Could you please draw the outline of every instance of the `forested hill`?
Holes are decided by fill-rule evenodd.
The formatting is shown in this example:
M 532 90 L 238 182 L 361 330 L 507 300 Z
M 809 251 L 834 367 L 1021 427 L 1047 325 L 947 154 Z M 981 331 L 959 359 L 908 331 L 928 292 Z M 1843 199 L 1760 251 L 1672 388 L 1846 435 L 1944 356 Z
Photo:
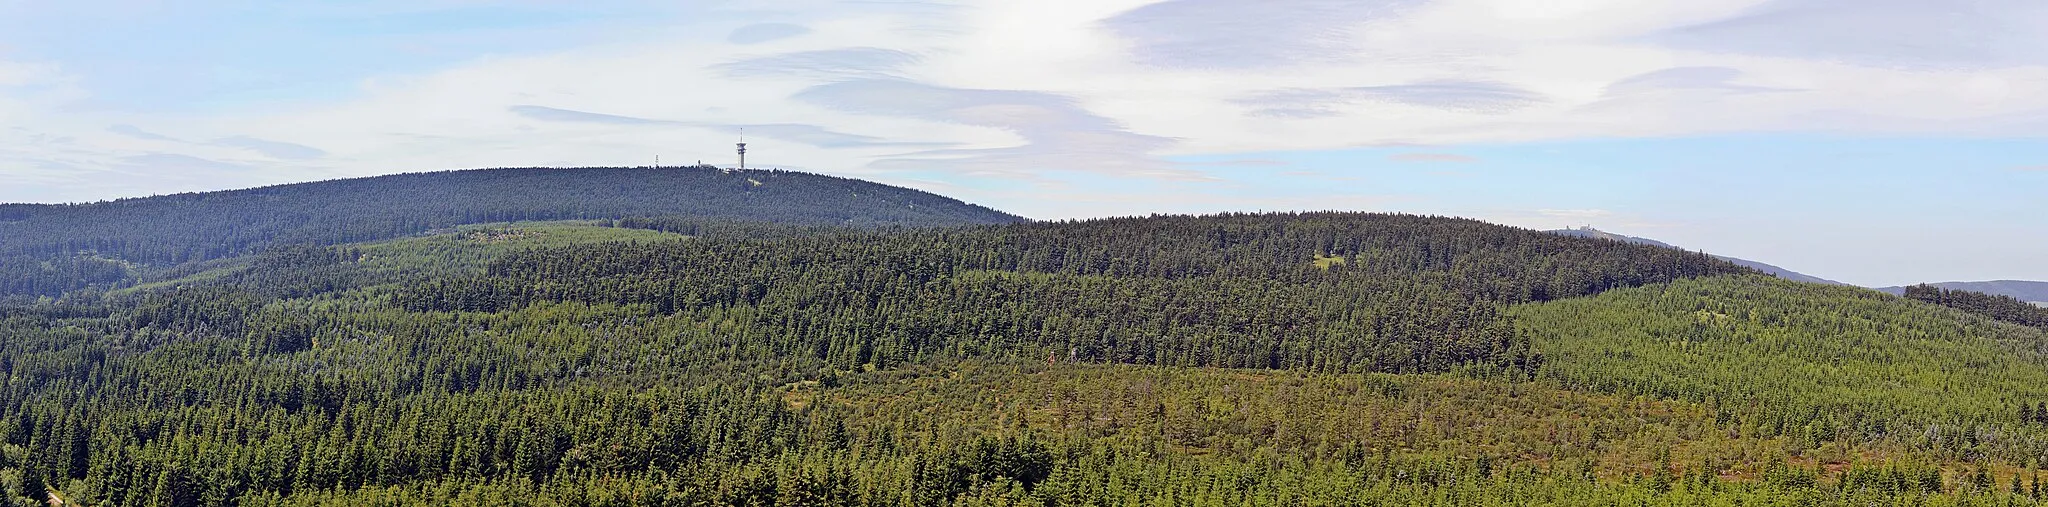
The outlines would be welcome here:
M 1718 255 L 1714 257 L 1784 279 L 1801 282 L 1835 285 L 1848 285 L 1839 282 L 1809 275 L 1762 262 Z M 1684 250 L 1676 246 L 1650 239 L 1612 233 L 1595 229 L 1590 227 L 1553 230 L 1548 232 L 1561 235 L 1577 237 L 1616 240 L 1623 242 Z
M 1998 281 L 1966 282 L 1947 282 L 1927 284 L 1939 289 L 1967 291 L 1994 295 L 2009 296 L 2023 301 L 2036 302 L 2048 302 L 2048 282 L 2034 281 L 2000 280 Z M 1905 286 L 1884 287 L 1877 290 L 1897 295 L 1905 295 L 1909 287 Z
M 418 237 L 336 246 L 289 245 L 133 290 L 0 302 L 0 504 L 14 505 L 852 505 L 881 507 L 940 505 L 2041 505 L 2040 465 L 2048 455 L 2048 332 L 1871 291 L 1778 280 L 1700 253 L 1550 234 L 1446 217 L 1348 213 L 1277 213 L 1143 217 L 932 228 L 819 228 L 675 218 L 469 225 Z
M 949 225 L 1021 222 L 1019 217 L 934 194 L 853 179 L 784 171 L 727 171 L 710 167 L 668 168 L 528 168 L 468 170 L 409 174 L 65 205 L 0 205 L 0 281 L 67 279 L 102 284 L 128 276 L 132 264 L 160 266 L 243 255 L 275 243 L 335 244 L 390 238 L 462 224 L 532 220 L 585 219 L 667 216 L 815 225 Z M 77 287 L 78 283 L 17 287 L 0 293 L 51 293 Z
M 2048 329 L 2048 308 L 2009 296 L 1989 294 L 1964 290 L 1953 290 L 1925 284 L 1906 287 L 1902 295 L 1907 298 L 1957 309 L 1970 313 L 2002 321 Z
M 967 357 L 1043 357 L 1049 353 L 1092 361 L 1260 368 L 1301 367 L 1325 371 L 1437 371 L 1465 364 L 1529 364 L 1526 345 L 1499 314 L 1504 304 L 1591 295 L 1614 288 L 1750 271 L 1697 253 L 1551 235 L 1464 219 L 1359 213 L 1291 213 L 1144 217 L 869 233 L 857 231 L 789 237 L 707 237 L 692 241 L 587 245 L 517 251 L 492 263 L 487 273 L 411 283 L 394 289 L 388 300 L 410 311 L 509 311 L 534 305 L 564 303 L 645 305 L 656 312 L 739 312 L 744 320 L 775 316 L 750 331 L 773 358 L 811 355 L 845 368 Z

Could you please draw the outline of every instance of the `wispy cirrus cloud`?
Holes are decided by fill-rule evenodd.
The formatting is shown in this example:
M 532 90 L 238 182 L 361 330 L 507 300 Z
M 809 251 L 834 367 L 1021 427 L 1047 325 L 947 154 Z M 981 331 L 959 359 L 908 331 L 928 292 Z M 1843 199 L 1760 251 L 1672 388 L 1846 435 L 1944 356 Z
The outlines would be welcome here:
M 1387 156 L 1389 160 L 1401 162 L 1448 163 L 1468 163 L 1477 162 L 1479 158 L 1466 155 L 1447 153 L 1400 153 Z
M 53 66 L 46 64 L 39 64 L 24 62 L 0 60 L 0 87 L 20 87 L 38 83 L 58 75 L 59 71 Z
M 1750 93 L 1792 90 L 1761 86 L 1742 85 L 1735 82 L 1743 76 L 1743 71 L 1727 67 L 1701 66 L 1697 67 L 1674 67 L 1646 73 L 1611 83 L 1603 90 L 1606 97 L 1616 97 L 1675 91 L 1696 91 L 1730 93 Z
M 149 173 L 185 176 L 192 176 L 202 173 L 228 171 L 245 171 L 253 168 L 246 165 L 209 159 L 187 155 L 171 153 L 151 153 L 122 157 L 121 162 L 116 168 L 130 173 Z
M 1248 69 L 1345 60 L 1358 56 L 1362 49 L 1353 34 L 1363 24 L 1392 20 L 1426 3 L 1420 0 L 1272 0 L 1257 2 L 1230 0 L 1171 0 L 1146 4 L 1101 22 L 1109 31 L 1129 42 L 1134 60 L 1141 65 L 1193 69 Z
M 883 138 L 838 132 L 814 125 L 792 124 L 720 124 L 652 119 L 572 110 L 531 105 L 517 105 L 507 109 L 513 113 L 531 119 L 554 122 L 576 122 L 623 126 L 684 127 L 710 129 L 735 135 L 744 134 L 754 136 L 786 140 L 823 148 L 879 147 L 938 147 L 951 145 L 946 143 L 893 142 Z
M 316 159 L 313 151 L 260 142 L 286 142 L 328 154 L 317 158 L 372 172 L 390 168 L 504 164 L 512 157 L 591 162 L 662 152 L 720 156 L 738 128 L 793 147 L 762 146 L 791 165 L 858 173 L 961 164 L 1016 173 L 1050 168 L 1185 177 L 1193 166 L 1163 163 L 1163 156 L 1345 148 L 1398 139 L 1426 145 L 1714 132 L 1814 130 L 1887 133 L 1967 130 L 1973 134 L 2028 132 L 2042 121 L 1997 118 L 2048 107 L 2048 70 L 2020 68 L 2034 57 L 1974 49 L 1971 32 L 2026 47 L 2044 37 L 2008 29 L 2037 11 L 2021 0 L 1969 0 L 1936 8 L 1902 0 L 1872 0 L 1869 11 L 1826 17 L 1848 0 L 1746 0 L 1724 4 L 1595 2 L 1537 7 L 1513 0 L 1160 0 L 1052 1 L 1053 10 L 985 0 L 942 2 L 740 2 L 722 8 L 608 5 L 595 8 L 370 5 L 320 7 L 313 18 L 362 18 L 372 28 L 455 20 L 504 38 L 577 32 L 603 42 L 516 47 L 477 58 L 359 78 L 367 85 L 328 101 L 295 99 L 285 108 L 242 107 L 232 113 L 98 118 L 93 131 L 66 131 L 113 157 L 165 147 L 122 143 L 184 139 L 229 141 L 188 143 L 190 155 L 219 159 L 223 147 L 280 161 Z M 1841 31 L 1910 33 L 1940 50 L 1895 49 L 1875 42 L 1851 50 L 1973 63 L 1965 68 L 1897 65 L 1841 55 L 1821 34 Z M 52 82 L 50 65 L 0 65 L 0 83 Z M 1761 25 L 1805 52 L 1745 46 L 1740 37 Z M 0 114 L 21 110 L 21 92 L 0 90 Z M 440 139 L 380 145 L 394 131 Z M 150 126 L 154 131 L 106 132 L 109 124 Z
M 2039 27 L 2048 25 L 2048 5 L 2028 0 L 1962 0 L 1939 2 L 1916 0 L 1773 0 L 1723 19 L 1670 29 L 1653 35 L 1651 40 L 1674 47 L 1692 50 L 1846 62 L 1862 65 L 1930 69 L 1980 68 L 2048 64 L 2048 41 L 2040 36 Z
M 1265 159 L 1227 159 L 1225 160 L 1201 161 L 1182 161 L 1177 163 L 1186 166 L 1207 166 L 1230 167 L 1283 167 L 1293 164 L 1285 160 Z
M 1437 80 L 1406 84 L 1318 89 L 1289 89 L 1258 93 L 1236 100 L 1238 104 L 1251 108 L 1252 115 L 1302 119 L 1342 116 L 1350 113 L 1350 107 L 1364 104 L 1394 104 L 1434 109 L 1457 113 L 1494 115 L 1508 113 L 1542 102 L 1544 97 L 1534 92 L 1498 82 Z
M 1438 80 L 1411 84 L 1361 87 L 1345 90 L 1351 94 L 1365 101 L 1394 103 L 1463 113 L 1484 114 L 1503 114 L 1524 108 L 1544 100 L 1540 94 L 1515 86 L 1493 81 Z
M 998 129 L 1017 135 L 1024 143 L 1010 147 L 934 150 L 881 157 L 871 165 L 881 168 L 905 170 L 951 169 L 993 174 L 1038 170 L 1094 171 L 1178 178 L 1199 177 L 1151 154 L 1171 146 L 1175 140 L 1134 133 L 1116 121 L 1088 111 L 1072 98 L 1042 92 L 947 88 L 900 80 L 858 80 L 811 87 L 796 95 L 796 99 L 843 112 L 914 119 Z
M 242 135 L 226 137 L 203 143 L 194 143 L 163 135 L 129 124 L 117 124 L 109 127 L 104 131 L 122 136 L 140 140 L 173 143 L 195 146 L 208 146 L 232 148 L 245 150 L 276 159 L 287 160 L 308 160 L 321 158 L 329 155 L 326 151 L 309 146 L 293 143 L 263 139 Z M 156 154 L 157 158 L 162 159 L 164 154 Z
M 138 139 L 154 141 L 179 141 L 173 138 L 152 132 L 147 131 L 136 126 L 123 124 L 109 126 L 106 130 L 113 133 Z
M 631 126 L 662 125 L 689 126 L 683 122 L 657 120 L 627 116 L 598 113 L 532 105 L 512 105 L 507 110 L 520 116 L 537 120 L 556 122 L 576 122 Z
M 84 169 L 119 164 L 122 157 L 164 152 L 267 167 L 322 166 L 346 173 L 537 163 L 596 164 L 730 156 L 732 136 L 744 127 L 765 160 L 850 175 L 1082 173 L 1176 180 L 1252 165 L 1175 164 L 1190 157 L 1307 159 L 1289 154 L 1410 142 L 1416 152 L 1455 152 L 1462 144 L 1751 132 L 1801 132 L 2026 136 L 2048 124 L 2048 67 L 2029 53 L 1979 45 L 1966 34 L 1981 34 L 2020 49 L 2040 42 L 2040 34 L 2003 28 L 2026 22 L 2034 9 L 2021 0 L 1970 0 L 1937 5 L 1894 0 L 1587 1 L 1536 5 L 1522 0 L 1055 0 L 1029 5 L 991 0 L 856 2 L 818 0 L 493 6 L 379 2 L 298 7 L 308 19 L 362 18 L 333 25 L 378 30 L 378 44 L 354 54 L 344 34 L 283 34 L 264 43 L 285 55 L 332 48 L 338 66 L 252 69 L 223 57 L 238 47 L 204 47 L 197 38 L 160 37 L 151 50 L 191 53 L 226 76 L 266 71 L 297 88 L 252 90 L 198 87 L 190 74 L 171 80 L 179 98 L 228 96 L 217 104 L 187 99 L 159 108 L 122 109 L 145 100 L 122 88 L 91 104 L 66 104 L 0 84 L 0 116 L 76 142 L 72 147 L 17 142 L 8 164 L 46 158 Z M 489 40 L 551 41 L 498 47 L 420 44 L 431 52 L 476 50 L 451 59 L 405 59 L 405 65 L 361 65 L 397 48 L 383 36 L 412 41 L 485 34 Z M 48 65 L 0 65 L 0 83 L 29 82 L 39 89 L 61 88 L 62 73 Z M 1874 37 L 1862 33 L 1900 33 L 1931 47 L 1899 49 L 1882 41 L 1848 47 L 1831 41 Z M 105 10 L 83 1 L 37 8 L 0 25 L 23 26 L 40 12 Z M 89 83 L 150 81 L 151 68 L 116 76 L 88 64 Z M 1794 47 L 1766 47 L 1740 39 L 1752 35 Z M 1453 162 L 1414 153 L 1402 162 Z M 106 125 L 141 125 L 150 129 L 108 130 Z M 159 8 L 152 15 L 197 18 Z M 459 25 L 439 34 L 430 23 Z
M 739 78 L 793 78 L 815 80 L 846 80 L 896 77 L 904 68 L 919 63 L 920 57 L 909 52 L 871 47 L 846 48 L 796 52 L 739 60 L 719 65 L 718 69 L 729 76 Z
M 805 26 L 788 23 L 759 23 L 744 26 L 733 30 L 727 37 L 727 41 L 736 44 L 746 45 L 757 44 L 801 36 L 813 31 Z
M 211 141 L 211 145 L 245 149 L 259 153 L 272 158 L 290 160 L 305 160 L 322 158 L 328 155 L 326 151 L 309 146 L 293 143 L 260 139 L 247 136 L 234 136 Z

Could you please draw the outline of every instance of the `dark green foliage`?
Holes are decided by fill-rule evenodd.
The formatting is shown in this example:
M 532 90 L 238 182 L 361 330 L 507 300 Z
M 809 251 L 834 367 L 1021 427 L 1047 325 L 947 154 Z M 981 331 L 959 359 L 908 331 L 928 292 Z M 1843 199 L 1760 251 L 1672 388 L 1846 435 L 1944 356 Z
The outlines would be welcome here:
M 1996 295 L 1960 290 L 1944 289 L 1930 285 L 1923 284 L 1906 287 L 1903 294 L 1907 298 L 1953 308 L 1978 315 L 2007 322 L 2048 329 L 2048 309 L 2008 296 Z
M 515 252 L 492 264 L 486 276 L 454 277 L 407 285 L 393 293 L 392 303 L 414 311 L 503 311 L 542 301 L 647 305 L 662 314 L 681 312 L 731 320 L 778 355 L 803 355 L 848 368 L 870 363 L 883 367 L 938 358 L 1056 358 L 1127 363 L 1333 371 L 1440 371 L 1464 364 L 1488 364 L 1527 369 L 1538 360 L 1500 312 L 1502 304 L 1590 294 L 1609 288 L 1745 270 L 1698 254 L 1549 235 L 1466 220 L 1398 215 L 1324 213 L 1137 218 L 951 229 L 852 231 L 761 239 L 730 237 L 686 241 L 579 246 Z M 1344 256 L 1348 262 L 1319 268 L 1312 260 L 1325 255 Z
M 783 171 L 726 171 L 708 167 L 672 168 L 492 169 L 411 174 L 67 205 L 7 205 L 0 209 L 0 290 L 5 294 L 55 295 L 71 289 L 118 280 L 105 265 L 78 265 L 82 254 L 160 267 L 251 254 L 273 244 L 327 245 L 397 237 L 463 224 L 533 220 L 592 219 L 685 215 L 701 219 L 732 219 L 793 224 L 845 226 L 912 225 L 920 226 L 1018 222 L 1018 217 L 932 194 L 844 178 Z
M 189 266 L 144 287 L 0 304 L 0 494 L 32 506 L 54 495 L 85 505 L 2032 505 L 2034 487 L 2013 488 L 2048 431 L 2019 414 L 2042 388 L 2040 332 L 1873 293 L 1778 282 L 1693 253 L 1560 237 L 1457 219 L 1396 215 L 1313 213 L 1140 218 L 941 229 L 765 226 L 707 219 L 632 218 L 582 224 L 490 224 L 371 244 L 268 243 L 253 255 Z
M 491 260 L 524 249 L 608 242 L 640 242 L 682 239 L 679 235 L 652 231 L 609 227 L 610 221 L 538 222 L 460 226 L 435 235 L 331 248 L 297 245 L 278 246 L 257 255 L 193 265 L 189 268 L 156 275 L 152 282 L 116 293 L 148 292 L 166 287 L 189 286 L 229 286 L 266 297 L 285 298 L 304 297 L 381 285 L 414 283 L 427 278 L 480 274 Z M 783 230 L 782 226 L 731 223 L 720 221 L 691 221 L 701 233 L 741 235 Z
M 106 286 L 128 279 L 132 273 L 127 263 L 87 254 L 55 255 L 44 257 L 0 254 L 0 297 L 11 295 L 58 295 L 73 289 L 89 286 Z

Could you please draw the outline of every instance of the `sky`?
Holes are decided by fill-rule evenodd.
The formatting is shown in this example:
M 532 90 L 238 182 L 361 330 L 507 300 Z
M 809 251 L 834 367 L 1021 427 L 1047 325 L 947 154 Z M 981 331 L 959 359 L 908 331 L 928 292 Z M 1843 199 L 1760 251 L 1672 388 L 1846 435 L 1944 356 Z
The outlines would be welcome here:
M 1587 225 L 1866 286 L 1954 280 L 2048 279 L 2048 30 L 2048 2 L 2024 0 L 1047 0 L 510 1 L 0 0 L 0 202 L 74 202 L 407 172 L 488 167 L 734 164 L 733 144 L 744 131 L 751 165 L 856 177 L 926 190 L 1038 219 L 1232 211 L 1351 210 L 1454 215 L 1537 229 Z

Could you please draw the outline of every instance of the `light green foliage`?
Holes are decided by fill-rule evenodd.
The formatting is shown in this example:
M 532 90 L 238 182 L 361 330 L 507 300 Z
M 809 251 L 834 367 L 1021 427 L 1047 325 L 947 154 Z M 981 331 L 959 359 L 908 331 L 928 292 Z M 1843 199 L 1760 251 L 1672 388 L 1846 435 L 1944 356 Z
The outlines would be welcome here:
M 2048 333 L 1861 289 L 1791 282 L 1759 276 L 1695 279 L 1609 292 L 1600 296 L 1521 306 L 1512 311 L 1546 359 L 1541 375 L 1572 389 L 1697 401 L 1713 404 L 1725 419 L 1738 420 L 1744 433 L 1799 436 L 1812 446 L 1839 439 L 1878 439 L 1938 450 L 1962 459 L 1988 452 L 2019 462 L 2048 453 L 2039 427 L 2019 422 L 2019 405 L 2048 399 Z
M 839 381 L 844 387 L 812 394 L 813 403 L 847 406 L 859 414 L 921 413 L 918 429 L 932 432 L 953 425 L 988 432 L 1029 429 L 1054 434 L 1075 434 L 1146 446 L 1171 452 L 1244 460 L 1275 456 L 1354 460 L 1383 454 L 1488 457 L 1503 467 L 1588 462 L 1605 478 L 1645 475 L 1661 463 L 1655 450 L 1671 450 L 1678 463 L 1718 463 L 1715 474 L 1756 472 L 1746 468 L 1756 456 L 1774 456 L 1784 440 L 1731 438 L 1716 425 L 1710 412 L 1695 404 L 1585 394 L 1538 385 L 1432 375 L 1310 374 L 1301 372 L 1077 365 L 1054 367 L 968 364 L 948 371 L 848 377 Z
M 1342 256 L 1335 256 L 1322 254 L 1318 253 L 1313 260 L 1312 264 L 1321 269 L 1327 270 L 1334 266 L 1344 265 L 1348 263 L 1348 259 Z
M 379 274 L 379 279 L 416 279 L 431 275 L 481 273 L 490 260 L 520 250 L 614 242 L 646 242 L 684 239 L 682 235 L 658 231 L 609 227 L 608 222 L 559 221 L 555 222 L 525 222 L 467 225 L 448 230 L 431 231 L 424 237 L 407 238 L 367 244 L 360 247 L 360 269 Z
M 183 274 L 181 281 L 101 298 L 91 292 L 0 306 L 0 489 L 22 506 L 49 488 L 89 505 L 2034 505 L 2042 424 L 2023 422 L 2017 407 L 2043 392 L 2042 333 L 1875 293 L 1742 276 L 1689 279 L 1742 271 L 1695 254 L 1550 236 L 1458 220 L 1393 215 L 1309 214 L 1127 219 L 943 230 L 839 230 L 658 219 L 470 226 L 404 239 L 326 247 L 283 246 Z
M 110 292 L 117 297 L 178 287 L 226 284 L 273 292 L 303 285 L 310 279 L 318 279 L 318 289 L 286 295 L 308 295 L 312 293 L 414 281 L 436 276 L 482 274 L 489 261 L 524 250 L 617 242 L 634 243 L 680 240 L 687 236 L 651 230 L 611 227 L 609 221 L 555 221 L 478 224 L 432 231 L 414 237 L 334 247 L 329 257 L 313 262 L 298 261 L 276 262 L 272 259 L 286 253 L 330 250 L 314 247 L 280 247 L 255 255 L 196 264 L 160 275 L 164 279 Z

